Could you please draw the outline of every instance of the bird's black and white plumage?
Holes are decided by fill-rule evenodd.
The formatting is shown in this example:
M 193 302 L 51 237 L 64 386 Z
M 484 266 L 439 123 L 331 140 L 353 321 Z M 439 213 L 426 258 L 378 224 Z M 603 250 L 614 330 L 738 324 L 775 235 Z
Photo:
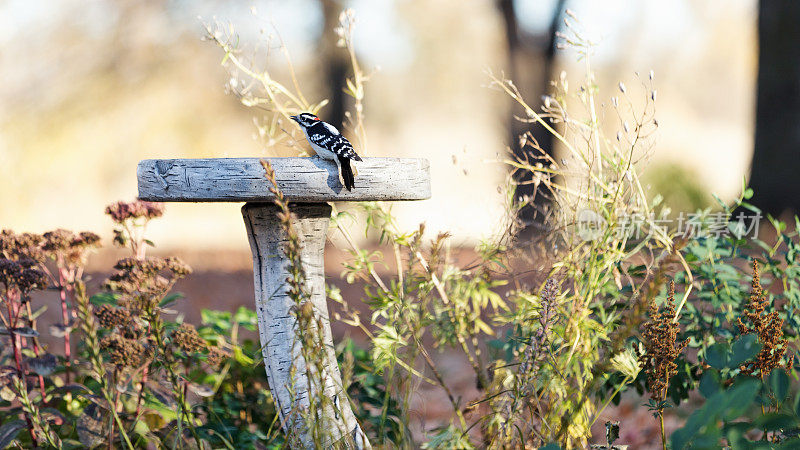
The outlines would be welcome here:
M 334 161 L 337 165 L 340 181 L 349 192 L 354 188 L 355 171 L 350 161 L 362 161 L 349 141 L 332 125 L 321 120 L 315 115 L 308 113 L 302 113 L 290 118 L 298 123 L 302 129 L 307 139 L 318 156 L 324 159 Z

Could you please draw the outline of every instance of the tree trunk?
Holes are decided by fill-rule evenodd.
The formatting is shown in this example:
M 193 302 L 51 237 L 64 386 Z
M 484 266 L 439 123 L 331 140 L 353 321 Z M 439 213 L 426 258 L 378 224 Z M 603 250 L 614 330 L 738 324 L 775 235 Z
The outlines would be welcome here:
M 554 75 L 555 64 L 556 36 L 567 0 L 559 0 L 554 8 L 549 26 L 545 33 L 538 35 L 525 34 L 520 30 L 514 5 L 514 0 L 497 0 L 497 6 L 503 19 L 506 37 L 508 61 L 508 76 L 518 87 L 531 106 L 538 105 L 542 96 L 547 94 Z M 553 155 L 553 136 L 540 125 L 520 122 L 514 116 L 525 117 L 523 109 L 515 103 L 509 112 L 508 121 L 508 140 L 513 156 L 521 160 L 531 160 L 532 155 L 529 149 L 523 148 L 520 144 L 520 136 L 528 132 L 548 154 Z M 541 224 L 543 218 L 542 209 L 549 203 L 543 196 L 537 196 L 531 205 L 523 207 L 519 212 L 518 218 L 523 225 L 518 236 L 522 241 L 532 236 L 536 229 L 536 224 Z M 528 171 L 516 171 L 515 180 L 518 184 L 514 196 L 519 201 L 533 197 L 535 187 L 530 183 L 533 174 Z
M 322 70 L 325 75 L 323 82 L 326 89 L 329 103 L 322 111 L 322 118 L 342 130 L 344 123 L 347 97 L 345 94 L 346 80 L 350 67 L 349 57 L 345 49 L 335 46 L 338 39 L 334 32 L 335 27 L 339 26 L 339 15 L 343 9 L 342 1 L 338 0 L 320 0 L 323 16 L 323 24 L 318 45 L 321 57 Z
M 800 213 L 800 113 L 800 2 L 793 0 L 759 0 L 759 61 L 757 95 L 755 145 L 751 171 L 750 184 L 755 194 L 752 202 L 766 213 L 778 215 L 789 209 Z

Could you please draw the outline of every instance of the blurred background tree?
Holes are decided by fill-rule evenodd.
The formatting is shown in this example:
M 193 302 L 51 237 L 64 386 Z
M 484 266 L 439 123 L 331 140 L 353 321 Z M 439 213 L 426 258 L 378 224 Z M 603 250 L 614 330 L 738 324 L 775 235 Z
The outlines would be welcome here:
M 759 48 L 755 142 L 750 181 L 755 193 L 753 203 L 763 210 L 776 216 L 788 210 L 800 212 L 800 120 L 800 25 L 800 2 L 789 0 L 759 0 L 758 29 Z
M 507 75 L 515 84 L 525 98 L 538 102 L 541 97 L 549 93 L 551 80 L 555 79 L 557 34 L 561 25 L 567 0 L 558 0 L 552 7 L 547 27 L 543 29 L 532 31 L 520 25 L 518 17 L 517 0 L 497 0 L 496 4 L 503 21 L 507 47 Z M 508 142 L 512 155 L 518 159 L 525 160 L 528 152 L 521 145 L 520 136 L 530 132 L 534 140 L 552 156 L 553 152 L 553 136 L 538 124 L 522 122 L 517 117 L 525 117 L 523 109 L 517 104 L 512 104 L 508 115 Z M 515 174 L 515 180 L 519 183 L 514 194 L 517 199 L 534 198 L 534 203 L 525 206 L 519 210 L 519 219 L 523 225 L 519 238 L 523 240 L 535 231 L 535 224 L 540 223 L 544 215 L 536 211 L 545 206 L 545 197 L 541 195 L 534 197 L 534 186 L 531 182 L 533 173 L 526 171 Z
M 340 0 L 319 0 L 323 17 L 322 24 L 317 45 L 321 56 L 319 60 L 321 73 L 326 74 L 322 83 L 327 91 L 328 105 L 323 111 L 323 119 L 342 130 L 348 105 L 346 104 L 348 96 L 344 93 L 350 65 L 348 55 L 344 48 L 337 46 L 338 38 L 334 31 L 339 22 L 339 15 L 344 8 L 344 3 Z

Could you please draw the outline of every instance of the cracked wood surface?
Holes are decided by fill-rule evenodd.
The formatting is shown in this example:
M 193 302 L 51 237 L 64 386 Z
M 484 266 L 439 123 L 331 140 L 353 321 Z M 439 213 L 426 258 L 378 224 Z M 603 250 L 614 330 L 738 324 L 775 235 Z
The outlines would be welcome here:
M 316 157 L 288 157 L 284 158 L 235 158 L 142 160 L 138 166 L 139 199 L 166 202 L 247 202 L 270 201 L 275 197 L 269 190 L 270 185 L 260 164 L 260 159 L 267 159 L 274 167 L 279 188 L 290 201 L 298 202 L 421 200 L 431 198 L 429 164 L 426 159 L 404 158 L 366 158 L 361 162 L 354 163 L 358 173 L 355 178 L 355 188 L 349 192 L 340 184 L 336 163 Z

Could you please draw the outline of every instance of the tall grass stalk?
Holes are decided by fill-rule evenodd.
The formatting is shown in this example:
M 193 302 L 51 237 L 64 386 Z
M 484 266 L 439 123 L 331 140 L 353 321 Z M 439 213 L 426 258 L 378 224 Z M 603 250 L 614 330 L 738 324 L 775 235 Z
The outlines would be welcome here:
M 98 383 L 102 395 L 117 427 L 120 437 L 126 448 L 133 449 L 134 447 L 114 404 L 114 397 L 111 392 L 102 356 L 100 352 L 100 341 L 98 335 L 98 328 L 92 313 L 92 307 L 83 282 L 79 282 L 74 285 L 75 297 L 80 327 L 83 332 L 87 351 L 92 370 L 91 375 Z

